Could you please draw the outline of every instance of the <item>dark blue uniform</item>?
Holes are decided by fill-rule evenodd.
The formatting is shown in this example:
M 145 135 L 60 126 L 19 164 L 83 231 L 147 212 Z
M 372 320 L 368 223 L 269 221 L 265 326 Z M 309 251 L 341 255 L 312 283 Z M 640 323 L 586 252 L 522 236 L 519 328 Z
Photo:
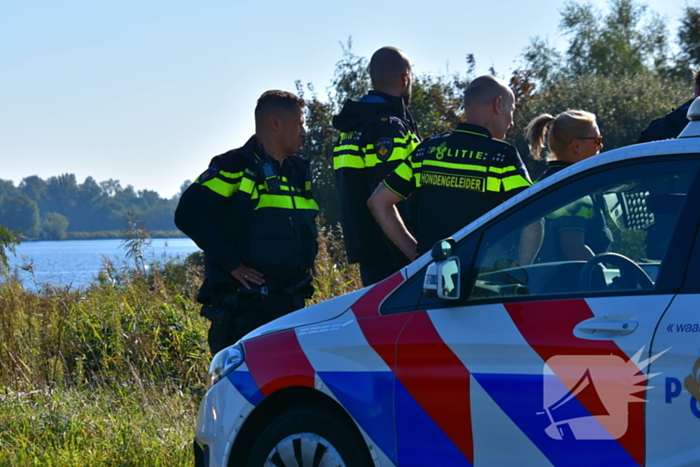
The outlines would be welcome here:
M 430 250 L 435 242 L 451 235 L 511 197 L 532 185 L 528 173 L 515 147 L 504 141 L 494 139 L 487 128 L 461 122 L 451 133 L 432 138 L 424 142 L 393 172 L 384 180 L 384 184 L 392 191 L 403 198 L 407 198 L 415 192 L 420 195 L 417 208 L 417 223 L 415 227 L 418 255 Z
M 381 181 L 403 161 L 421 143 L 417 127 L 402 98 L 375 91 L 371 91 L 358 102 L 348 100 L 339 114 L 333 120 L 333 127 L 341 132 L 338 143 L 334 149 L 333 161 L 341 209 L 341 224 L 349 263 L 360 263 L 363 285 L 368 286 L 383 279 L 408 263 L 407 259 L 383 233 L 367 206 L 367 201 Z M 408 207 L 402 203 L 397 207 L 405 223 L 409 223 Z
M 287 157 L 281 165 L 263 151 L 253 136 L 244 146 L 213 158 L 208 169 L 183 193 L 175 214 L 175 222 L 178 228 L 190 237 L 205 252 L 205 279 L 197 300 L 216 309 L 232 308 L 224 314 L 214 316 L 210 333 L 210 345 L 213 353 L 234 342 L 248 332 L 270 320 L 302 307 L 304 292 L 293 287 L 308 278 L 308 272 L 313 266 L 317 250 L 315 219 L 319 209 L 311 194 L 311 178 L 308 162 L 296 156 Z M 239 289 L 240 283 L 229 274 L 242 263 L 264 274 L 268 295 L 250 295 Z

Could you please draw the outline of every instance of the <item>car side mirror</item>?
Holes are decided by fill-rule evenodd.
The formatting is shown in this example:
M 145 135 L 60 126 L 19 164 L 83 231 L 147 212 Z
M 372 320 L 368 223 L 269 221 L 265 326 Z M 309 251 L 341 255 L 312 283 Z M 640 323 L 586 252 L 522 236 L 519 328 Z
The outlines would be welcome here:
M 456 251 L 457 246 L 456 242 L 453 238 L 449 237 L 435 243 L 431 251 L 431 255 L 432 259 L 436 262 L 442 261 L 453 255 Z
M 461 280 L 460 277 L 460 264 L 458 256 L 451 256 L 443 260 L 435 262 L 429 265 L 427 269 L 424 281 L 423 292 L 426 297 L 432 298 L 436 297 L 441 300 L 450 301 L 458 300 L 461 294 L 460 287 Z
M 460 266 L 459 257 L 456 256 L 452 256 L 443 261 L 437 263 L 438 278 L 437 291 L 437 295 L 440 300 L 452 301 L 460 299 Z

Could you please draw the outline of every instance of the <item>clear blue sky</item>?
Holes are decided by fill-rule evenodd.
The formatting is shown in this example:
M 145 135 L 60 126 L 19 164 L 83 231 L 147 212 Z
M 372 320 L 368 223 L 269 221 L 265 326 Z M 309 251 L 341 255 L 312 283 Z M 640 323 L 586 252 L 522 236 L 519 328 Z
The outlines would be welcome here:
M 352 35 L 355 53 L 368 58 L 379 46 L 394 45 L 409 53 L 417 73 L 465 72 L 465 54 L 475 54 L 478 74 L 484 74 L 492 64 L 503 77 L 519 63 L 521 52 L 535 35 L 560 45 L 564 43 L 557 33 L 561 0 L 478 2 L 444 0 L 440 2 L 357 0 L 351 2 L 319 1 L 239 0 L 194 2 L 175 0 L 74 1 L 23 0 L 3 3 L 0 15 L 0 179 L 15 181 L 16 186 L 26 176 L 37 175 L 43 178 L 73 172 L 80 183 L 89 175 L 99 182 L 112 178 L 137 189 L 157 190 L 164 198 L 174 195 L 186 179 L 194 179 L 207 167 L 210 157 L 243 144 L 253 132 L 252 114 L 257 97 L 267 89 L 294 90 L 294 81 L 312 82 L 323 95 L 332 78 L 335 65 L 342 55 L 341 45 Z M 685 0 L 651 0 L 648 8 L 667 17 L 670 32 L 675 32 Z M 605 10 L 606 0 L 596 0 L 592 3 Z

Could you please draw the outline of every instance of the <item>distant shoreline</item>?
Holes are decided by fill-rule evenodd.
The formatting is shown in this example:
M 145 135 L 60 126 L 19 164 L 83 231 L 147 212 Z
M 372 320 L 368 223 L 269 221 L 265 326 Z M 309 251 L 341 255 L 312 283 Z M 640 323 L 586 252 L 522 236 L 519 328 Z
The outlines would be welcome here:
M 65 237 L 59 239 L 55 238 L 31 238 L 21 237 L 21 242 L 55 241 L 72 240 L 89 240 L 112 239 L 123 239 L 125 234 L 123 231 L 99 231 L 97 232 L 66 232 Z M 185 234 L 178 230 L 174 230 L 172 231 L 152 231 L 148 232 L 148 238 L 187 238 Z

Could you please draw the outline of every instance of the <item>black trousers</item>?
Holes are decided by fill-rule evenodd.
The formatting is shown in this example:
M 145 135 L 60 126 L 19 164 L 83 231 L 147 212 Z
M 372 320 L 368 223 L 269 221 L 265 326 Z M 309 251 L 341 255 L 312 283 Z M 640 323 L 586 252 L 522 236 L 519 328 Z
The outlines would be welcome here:
M 212 322 L 208 332 L 208 342 L 212 356 L 221 350 L 236 343 L 239 339 L 258 327 L 298 309 L 303 308 L 305 300 L 300 296 L 292 296 L 281 294 L 270 294 L 262 299 L 260 298 L 246 296 L 238 298 L 235 304 L 223 303 L 223 297 L 215 296 L 211 303 L 213 307 L 223 307 L 224 315 L 220 323 Z

